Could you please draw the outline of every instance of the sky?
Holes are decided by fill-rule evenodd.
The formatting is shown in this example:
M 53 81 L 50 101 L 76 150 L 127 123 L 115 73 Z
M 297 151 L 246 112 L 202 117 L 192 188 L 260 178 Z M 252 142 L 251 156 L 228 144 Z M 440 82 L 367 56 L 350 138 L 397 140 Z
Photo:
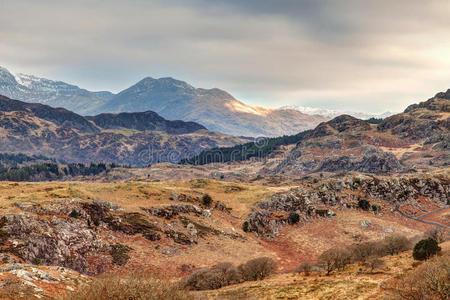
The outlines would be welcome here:
M 353 0 L 295 0 L 92 0 L 0 0 L 0 65 L 10 70 L 64 81 L 92 90 L 109 90 L 115 92 L 125 89 L 145 77 L 173 77 L 203 88 L 222 88 L 246 103 L 270 107 L 293 105 L 378 113 L 403 110 L 407 105 L 428 99 L 438 92 L 450 89 L 450 1 L 446 0 Z

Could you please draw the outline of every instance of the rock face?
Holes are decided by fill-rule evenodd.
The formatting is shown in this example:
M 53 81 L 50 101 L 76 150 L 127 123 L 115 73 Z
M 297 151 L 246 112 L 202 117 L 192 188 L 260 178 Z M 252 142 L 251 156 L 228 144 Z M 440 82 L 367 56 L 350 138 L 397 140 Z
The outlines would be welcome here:
M 289 213 L 297 213 L 301 222 L 305 223 L 312 218 L 319 217 L 332 217 L 334 213 L 329 208 L 357 207 L 358 200 L 363 198 L 385 200 L 396 206 L 404 204 L 420 207 L 420 200 L 426 198 L 439 206 L 450 205 L 448 196 L 450 192 L 450 179 L 445 176 L 409 176 L 381 177 L 357 175 L 359 176 L 349 176 L 339 179 L 330 179 L 324 180 L 319 183 L 307 182 L 300 187 L 284 192 L 272 195 L 268 200 L 258 203 L 247 219 L 249 230 L 261 236 L 270 238 L 277 235 L 280 227 L 289 223 Z
M 24 202 L 14 203 L 12 211 L 1 216 L 0 221 L 0 259 L 5 263 L 27 263 L 52 265 L 70 268 L 84 274 L 97 275 L 118 266 L 126 265 L 130 259 L 133 248 L 119 242 L 123 238 L 134 235 L 134 239 L 140 238 L 145 243 L 151 243 L 156 245 L 159 250 L 160 244 L 184 247 L 185 246 L 193 247 L 203 238 L 212 235 L 234 239 L 243 237 L 233 232 L 227 233 L 205 224 L 211 223 L 211 211 L 191 204 L 180 204 L 154 207 L 142 208 L 142 212 L 127 212 L 117 205 L 102 201 L 82 201 L 77 199 L 52 200 L 44 203 Z M 168 255 L 174 254 L 169 250 Z
M 450 118 L 448 114 L 450 108 L 449 90 L 445 93 L 439 93 L 433 98 L 420 104 L 411 106 L 404 112 L 387 118 L 377 125 L 366 122 L 347 115 L 340 116 L 328 122 L 322 123 L 305 135 L 297 144 L 288 155 L 272 172 L 281 173 L 300 175 L 317 172 L 359 171 L 359 172 L 380 174 L 393 173 L 418 169 L 428 170 L 448 165 L 450 158 L 449 146 L 450 142 Z
M 153 112 L 136 113 L 113 115 L 106 114 L 88 118 L 83 117 L 64 109 L 57 109 L 41 104 L 30 104 L 0 96 L 0 137 L 2 141 L 0 145 L 0 152 L 20 152 L 34 155 L 38 154 L 71 162 L 89 163 L 95 161 L 125 164 L 146 165 L 151 163 L 168 161 L 177 162 L 182 159 L 207 149 L 225 145 L 231 146 L 244 140 L 209 131 L 202 126 L 193 122 L 167 121 Z

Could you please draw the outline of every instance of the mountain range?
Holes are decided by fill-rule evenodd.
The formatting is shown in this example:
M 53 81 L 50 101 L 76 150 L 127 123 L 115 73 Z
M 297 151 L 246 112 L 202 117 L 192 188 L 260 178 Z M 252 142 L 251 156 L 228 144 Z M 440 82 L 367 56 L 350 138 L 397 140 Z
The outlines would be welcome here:
M 140 165 L 164 161 L 176 162 L 183 158 L 188 157 L 202 150 L 219 146 L 228 146 L 243 142 L 243 139 L 207 130 L 204 126 L 193 122 L 169 121 L 150 111 L 137 113 L 103 114 L 87 118 L 62 108 L 54 108 L 47 105 L 35 103 L 27 103 L 0 96 L 0 152 L 24 153 L 34 155 L 43 155 L 65 161 L 74 162 L 87 162 L 98 161 L 114 163 Z
M 44 104 L 55 107 L 62 107 L 82 115 L 95 115 L 103 113 L 138 112 L 152 110 L 168 120 L 180 120 L 197 122 L 209 129 L 237 136 L 278 136 L 297 133 L 314 127 L 321 122 L 330 119 L 326 116 L 305 114 L 295 109 L 270 109 L 246 104 L 224 91 L 216 88 L 210 89 L 195 88 L 185 82 L 170 78 L 155 79 L 150 77 L 145 78 L 134 85 L 116 94 L 109 92 L 93 92 L 59 81 L 55 81 L 30 75 L 20 74 L 13 74 L 6 69 L 0 67 L 0 95 L 27 102 Z

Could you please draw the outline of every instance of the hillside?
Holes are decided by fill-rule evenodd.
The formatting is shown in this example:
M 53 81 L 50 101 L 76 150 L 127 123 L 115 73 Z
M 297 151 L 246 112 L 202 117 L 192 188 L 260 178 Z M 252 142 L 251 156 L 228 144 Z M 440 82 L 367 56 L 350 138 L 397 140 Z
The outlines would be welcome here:
M 30 104 L 0 96 L 0 137 L 3 141 L 0 145 L 0 152 L 23 153 L 33 155 L 42 155 L 70 162 L 80 162 L 89 163 L 93 161 L 100 162 L 142 165 L 163 161 L 176 162 L 185 157 L 199 152 L 207 148 L 213 148 L 219 146 L 229 146 L 243 142 L 241 139 L 206 130 L 203 126 L 192 122 L 168 121 L 152 112 L 112 115 L 101 115 L 88 119 L 67 110 L 39 104 Z

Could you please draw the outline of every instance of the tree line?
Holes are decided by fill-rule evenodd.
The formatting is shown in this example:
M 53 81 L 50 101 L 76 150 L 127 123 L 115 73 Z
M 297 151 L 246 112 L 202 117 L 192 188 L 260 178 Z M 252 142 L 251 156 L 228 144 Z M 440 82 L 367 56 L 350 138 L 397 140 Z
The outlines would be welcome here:
M 94 176 L 102 173 L 106 173 L 110 170 L 120 166 L 115 164 L 95 163 L 86 164 L 78 163 L 57 163 L 56 160 L 41 156 L 28 156 L 24 154 L 16 154 L 0 153 L 0 181 L 33 181 L 54 180 L 63 179 L 64 177 L 87 176 Z
M 202 165 L 212 163 L 223 163 L 237 161 L 244 161 L 253 158 L 264 158 L 276 150 L 280 146 L 294 144 L 299 142 L 312 130 L 308 130 L 294 135 L 286 135 L 279 137 L 271 138 L 255 139 L 255 141 L 230 147 L 220 147 L 206 150 L 195 156 L 190 158 L 181 160 L 180 164 Z

